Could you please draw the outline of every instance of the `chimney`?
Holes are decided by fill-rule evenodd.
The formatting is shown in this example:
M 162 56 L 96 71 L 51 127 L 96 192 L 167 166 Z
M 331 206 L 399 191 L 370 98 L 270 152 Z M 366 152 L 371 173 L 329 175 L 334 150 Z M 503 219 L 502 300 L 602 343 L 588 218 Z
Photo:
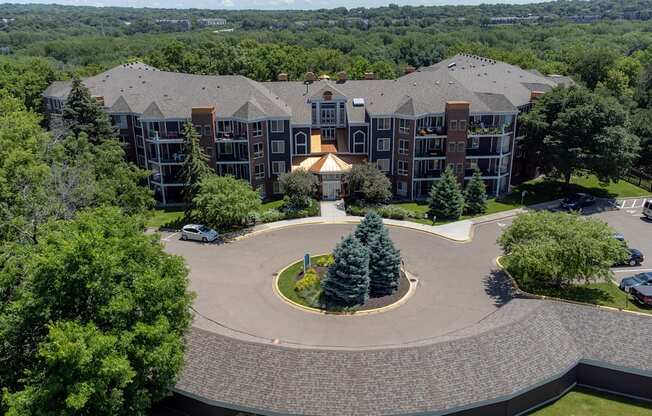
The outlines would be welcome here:
M 287 73 L 279 73 L 277 77 L 278 82 L 279 81 L 282 81 L 287 82 L 289 80 L 288 75 Z
M 372 72 L 365 72 L 364 75 L 364 79 L 367 80 L 374 80 L 375 78 L 375 74 Z
M 104 107 L 104 97 L 102 96 L 93 96 L 93 97 L 100 106 Z
M 405 75 L 410 74 L 416 71 L 416 68 L 412 66 L 409 65 L 405 67 L 404 73 Z
M 343 83 L 347 81 L 347 73 L 344 71 L 340 71 L 342 72 L 338 72 L 338 82 Z
M 313 82 L 316 80 L 316 76 L 315 76 L 314 72 L 307 72 L 305 75 L 305 81 L 312 82 Z
M 542 91 L 531 91 L 530 98 L 530 102 L 534 103 L 535 102 L 545 93 Z

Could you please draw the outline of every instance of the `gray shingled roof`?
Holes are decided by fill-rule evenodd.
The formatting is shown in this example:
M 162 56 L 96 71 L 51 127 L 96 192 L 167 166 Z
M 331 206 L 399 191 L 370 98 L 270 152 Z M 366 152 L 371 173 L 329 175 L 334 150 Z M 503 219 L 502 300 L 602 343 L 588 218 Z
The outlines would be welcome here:
M 335 350 L 296 348 L 245 341 L 195 328 L 187 335 L 186 363 L 174 390 L 217 405 L 264 414 L 341 416 L 346 415 L 398 415 L 448 411 L 465 406 L 508 397 L 560 376 L 583 360 L 652 375 L 652 363 L 649 359 L 649 341 L 652 337 L 652 318 L 560 302 L 516 299 L 472 327 L 413 346 L 389 349 Z
M 264 117 L 290 117 L 294 124 L 311 125 L 310 98 L 320 98 L 325 91 L 330 91 L 336 96 L 346 96 L 349 120 L 354 123 L 363 123 L 367 113 L 373 116 L 393 114 L 398 108 L 399 114 L 417 117 L 422 115 L 444 113 L 446 101 L 469 101 L 471 113 L 516 111 L 516 107 L 529 103 L 531 90 L 547 90 L 560 83 L 573 83 L 568 77 L 545 77 L 534 71 L 527 71 L 512 65 L 467 55 L 458 55 L 430 67 L 424 68 L 394 80 L 354 80 L 338 83 L 328 80 L 316 81 L 306 86 L 302 81 L 260 83 L 242 76 L 221 76 L 195 75 L 160 71 L 140 63 L 122 65 L 84 80 L 93 95 L 104 97 L 105 105 L 112 110 L 129 108 L 132 112 L 144 114 L 153 101 L 164 118 L 190 118 L 191 107 L 215 106 L 219 117 L 259 118 Z M 70 82 L 53 82 L 45 92 L 45 96 L 65 98 L 70 91 Z M 365 108 L 352 107 L 350 101 L 354 98 L 365 98 Z

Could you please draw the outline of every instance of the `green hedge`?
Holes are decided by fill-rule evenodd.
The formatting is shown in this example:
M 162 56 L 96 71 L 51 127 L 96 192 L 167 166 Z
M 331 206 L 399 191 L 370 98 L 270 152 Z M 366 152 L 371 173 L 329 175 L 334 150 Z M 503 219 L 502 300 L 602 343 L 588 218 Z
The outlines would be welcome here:
M 381 217 L 389 219 L 404 220 L 412 218 L 419 218 L 418 214 L 412 211 L 390 205 L 374 206 L 363 206 L 351 204 L 347 204 L 346 209 L 347 214 L 355 216 L 364 216 L 371 210 L 375 210 Z

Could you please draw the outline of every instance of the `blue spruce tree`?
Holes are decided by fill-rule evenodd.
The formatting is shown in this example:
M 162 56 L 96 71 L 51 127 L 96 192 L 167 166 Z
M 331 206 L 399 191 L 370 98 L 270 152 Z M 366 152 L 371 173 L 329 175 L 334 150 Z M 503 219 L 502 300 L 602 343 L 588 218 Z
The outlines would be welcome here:
M 368 300 L 369 286 L 369 256 L 367 248 L 359 241 L 353 235 L 349 235 L 340 242 L 336 247 L 333 253 L 334 259 L 334 263 L 330 266 L 326 275 L 322 280 L 322 287 L 324 300 L 327 305 L 350 307 L 364 304 Z
M 382 217 L 374 211 L 372 210 L 366 214 L 364 218 L 359 224 L 356 228 L 355 232 L 355 236 L 364 246 L 368 246 L 369 243 L 379 235 L 384 228 Z
M 370 256 L 369 265 L 370 293 L 371 297 L 377 297 L 390 295 L 395 292 L 398 288 L 400 276 L 400 265 L 401 259 L 399 250 L 395 248 L 393 243 L 386 229 L 382 229 L 379 235 L 371 241 L 368 247 Z

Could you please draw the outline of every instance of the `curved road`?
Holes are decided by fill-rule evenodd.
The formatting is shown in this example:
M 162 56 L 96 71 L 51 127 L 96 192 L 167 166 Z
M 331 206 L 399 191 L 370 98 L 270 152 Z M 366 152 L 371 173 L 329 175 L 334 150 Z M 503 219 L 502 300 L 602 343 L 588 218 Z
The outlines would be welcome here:
M 168 252 L 182 255 L 191 267 L 191 288 L 198 294 L 194 305 L 197 313 L 194 325 L 200 328 L 253 341 L 300 347 L 343 348 L 377 348 L 422 343 L 477 323 L 509 299 L 502 275 L 494 273 L 493 259 L 500 254 L 495 241 L 500 232 L 501 223 L 489 223 L 476 228 L 473 241 L 469 243 L 456 243 L 431 234 L 398 227 L 389 227 L 392 239 L 401 251 L 407 269 L 420 280 L 416 292 L 406 303 L 394 309 L 376 314 L 361 316 L 319 315 L 298 310 L 285 303 L 271 290 L 275 273 L 287 265 L 300 259 L 304 253 L 318 254 L 330 251 L 342 237 L 353 230 L 354 225 L 303 225 L 267 232 L 237 241 L 221 244 L 202 244 L 181 241 L 173 237 L 166 242 Z

